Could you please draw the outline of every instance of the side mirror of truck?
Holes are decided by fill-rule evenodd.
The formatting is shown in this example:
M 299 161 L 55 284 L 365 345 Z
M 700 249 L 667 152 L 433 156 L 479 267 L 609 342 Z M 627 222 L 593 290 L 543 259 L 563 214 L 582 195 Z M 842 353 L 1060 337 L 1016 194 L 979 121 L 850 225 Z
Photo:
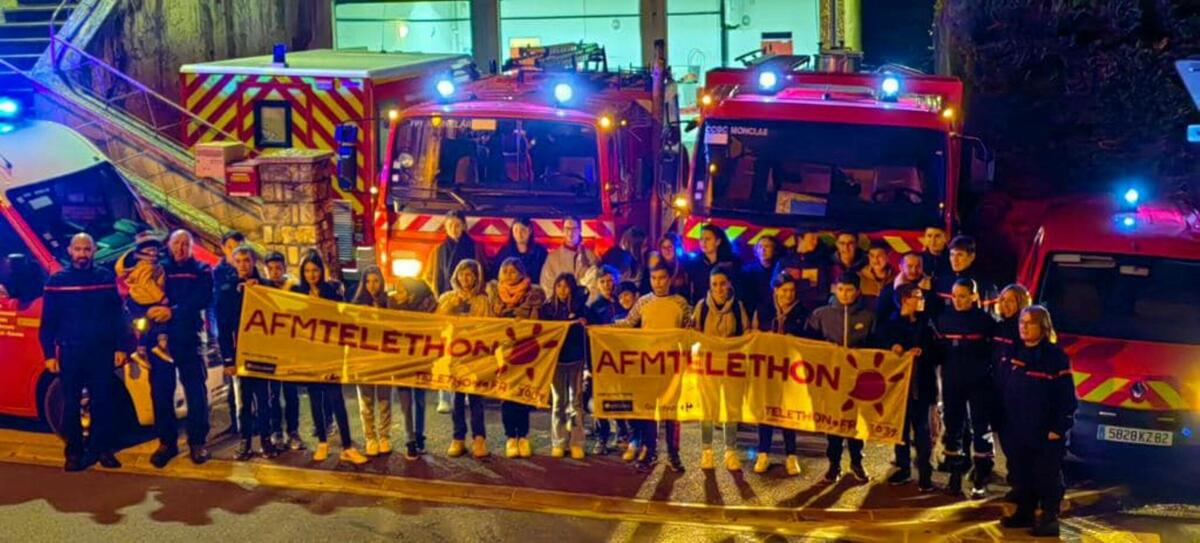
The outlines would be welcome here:
M 979 138 L 968 136 L 962 136 L 962 155 L 963 181 L 967 184 L 967 189 L 973 192 L 983 192 L 991 188 L 994 182 L 995 174 L 995 162 L 994 153 Z

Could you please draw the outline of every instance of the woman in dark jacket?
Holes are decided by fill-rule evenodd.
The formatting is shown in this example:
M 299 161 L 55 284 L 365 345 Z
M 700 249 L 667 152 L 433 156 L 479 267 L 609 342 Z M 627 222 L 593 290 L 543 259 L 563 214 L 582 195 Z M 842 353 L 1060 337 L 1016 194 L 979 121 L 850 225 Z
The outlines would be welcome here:
M 1064 492 L 1062 469 L 1066 439 L 1072 426 L 1077 404 L 1073 377 L 1068 356 L 1055 343 L 1055 334 L 1049 313 L 1043 306 L 1032 306 L 1022 311 L 1019 318 L 1020 341 L 1007 361 L 1013 368 L 1005 380 L 1002 395 L 1006 432 L 1005 453 L 1009 456 L 1017 508 L 1014 514 L 1003 519 L 1001 523 L 1005 528 L 1031 527 L 1033 536 L 1059 537 L 1058 515 Z M 1041 519 L 1035 519 L 1035 512 L 1040 507 L 1042 511 Z
M 489 270 L 488 279 L 494 279 L 498 276 L 500 264 L 509 257 L 520 258 L 531 278 L 540 278 L 548 253 L 546 249 L 534 239 L 532 219 L 525 217 L 521 217 L 514 220 L 510 228 L 510 234 L 507 242 L 499 251 L 494 259 L 495 267 Z
M 797 295 L 797 280 L 787 273 L 780 273 L 770 282 L 773 294 L 771 302 L 760 304 L 753 319 L 753 328 L 760 331 L 799 337 L 803 336 L 805 326 L 809 313 L 799 301 Z M 797 454 L 795 431 L 764 424 L 758 426 L 759 442 L 754 468 L 755 473 L 765 473 L 771 464 L 768 455 L 771 450 L 774 433 L 777 428 L 782 432 L 786 457 L 785 466 L 788 475 L 793 476 L 799 475 L 801 470 Z
M 552 448 L 551 457 L 564 458 L 568 445 L 571 458 L 578 460 L 584 458 L 584 444 L 582 390 L 582 377 L 586 355 L 586 336 L 583 325 L 587 310 L 586 306 L 587 290 L 579 286 L 575 276 L 570 273 L 562 273 L 556 279 L 548 302 L 542 307 L 541 316 L 544 320 L 572 322 L 560 353 L 552 388 L 552 425 L 551 432 Z M 570 431 L 568 436 L 568 418 L 570 422 Z
M 649 270 L 653 268 L 660 263 L 669 269 L 671 281 L 670 290 L 671 294 L 679 294 L 685 297 L 690 297 L 690 286 L 687 271 L 686 260 L 683 250 L 683 243 L 679 235 L 673 232 L 667 232 L 660 237 L 657 248 L 649 252 L 645 262 L 645 270 L 640 274 L 639 293 L 649 293 L 651 290 L 649 282 Z
M 351 439 L 349 422 L 342 392 L 342 385 L 335 383 L 313 383 L 308 386 L 311 410 L 319 443 L 312 456 L 314 461 L 324 461 L 328 456 L 327 432 L 325 410 L 327 405 L 331 407 L 339 429 L 343 449 L 339 457 L 343 461 L 347 461 L 356 464 L 364 464 L 368 459 L 355 448 Z M 322 258 L 316 251 L 310 251 L 302 259 L 300 265 L 301 272 L 298 284 L 292 287 L 290 291 L 318 298 L 339 302 L 343 299 L 341 285 L 326 280 L 326 268 Z
M 731 278 L 740 279 L 741 275 L 741 269 L 732 245 L 724 229 L 714 224 L 709 223 L 702 227 L 700 237 L 700 250 L 696 252 L 686 266 L 687 274 L 691 289 L 690 294 L 684 294 L 691 303 L 697 304 L 704 301 L 708 293 L 709 285 L 709 278 L 714 268 L 721 267 L 725 269 Z M 734 285 L 735 291 L 739 289 L 741 285 Z

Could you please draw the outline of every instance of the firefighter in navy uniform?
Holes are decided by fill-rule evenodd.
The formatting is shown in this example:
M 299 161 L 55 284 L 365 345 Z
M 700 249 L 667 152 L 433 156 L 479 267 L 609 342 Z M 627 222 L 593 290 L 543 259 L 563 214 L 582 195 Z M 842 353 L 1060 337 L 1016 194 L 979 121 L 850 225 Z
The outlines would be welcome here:
M 1008 361 L 1013 368 L 1003 383 L 1002 398 L 1006 421 L 1005 450 L 1013 470 L 1012 477 L 1017 506 L 1015 513 L 1000 522 L 1006 528 L 1032 527 L 1033 536 L 1059 537 L 1058 515 L 1064 492 L 1062 465 L 1066 448 L 1066 438 L 1072 426 L 1077 403 L 1073 378 L 1068 357 L 1054 342 L 1054 329 L 1048 312 L 1043 306 L 1032 306 L 1021 311 L 1019 325 L 1020 339 Z M 1041 519 L 1034 518 L 1039 505 L 1042 511 Z
M 151 457 L 153 466 L 162 468 L 179 453 L 177 445 L 178 435 L 174 403 L 177 376 L 183 387 L 187 406 L 186 428 L 191 461 L 201 465 L 211 457 L 205 446 L 209 429 L 209 418 L 206 381 L 207 370 L 201 350 L 202 346 L 200 336 L 204 329 L 203 313 L 209 306 L 213 297 L 212 274 L 209 266 L 194 259 L 192 251 L 193 238 L 187 231 L 177 230 L 168 239 L 169 260 L 165 267 L 166 275 L 166 291 L 170 306 L 151 309 L 146 315 L 150 319 L 167 324 L 169 360 L 152 360 L 150 376 L 155 418 L 155 429 L 161 444 Z
M 947 464 L 951 474 L 948 491 L 953 494 L 960 494 L 962 478 L 970 464 L 964 442 L 970 439 L 974 452 L 974 461 L 972 498 L 982 498 L 986 493 L 986 485 L 993 469 L 993 445 L 991 440 L 990 419 L 991 401 L 994 395 L 992 378 L 990 340 L 996 322 L 978 306 L 976 286 L 970 279 L 960 279 L 952 288 L 952 306 L 945 309 L 933 321 L 936 355 L 940 361 L 945 430 L 943 441 Z M 965 436 L 968 420 L 971 433 L 970 438 Z
M 935 274 L 932 282 L 933 290 L 943 300 L 943 304 L 932 304 L 928 309 L 935 310 L 934 317 L 943 307 L 947 308 L 952 305 L 952 295 L 951 291 L 956 282 L 963 279 L 974 281 L 980 302 L 985 309 L 994 304 L 997 296 L 995 285 L 981 276 L 974 265 L 976 260 L 976 241 L 970 236 L 961 235 L 954 238 L 948 246 L 950 272 Z
M 222 283 L 216 286 L 217 298 L 216 302 L 220 349 L 226 375 L 232 377 L 236 375 L 236 348 L 241 326 L 241 313 L 246 287 L 263 283 L 256 266 L 256 256 L 250 248 L 243 245 L 233 251 L 232 257 L 235 274 L 233 278 L 221 277 Z M 256 454 L 251 443 L 257 429 L 260 439 L 262 457 L 273 458 L 280 454 L 271 438 L 270 409 L 270 392 L 267 379 L 240 376 L 237 380 L 237 392 L 240 409 L 237 413 L 242 444 L 236 455 L 237 460 L 249 460 Z
M 1031 305 L 1031 296 L 1026 288 L 1018 284 L 1011 284 L 1004 288 L 997 299 L 998 314 L 1000 318 L 994 329 L 991 341 L 992 349 L 993 378 L 995 387 L 995 400 L 993 404 L 992 423 L 995 435 L 999 437 L 1002 448 L 1006 448 L 1009 440 L 1004 423 L 1005 416 L 1000 396 L 1008 378 L 1016 368 L 1009 363 L 1013 351 L 1020 342 L 1018 321 L 1022 311 Z M 1007 479 L 1011 489 L 1012 479 L 1011 456 L 1005 455 Z M 1015 503 L 1015 492 L 1010 490 L 1005 500 Z
M 114 397 L 117 392 L 113 369 L 125 363 L 130 340 L 125 330 L 122 304 L 113 271 L 94 267 L 95 243 L 89 235 L 80 233 L 72 238 L 68 250 L 72 266 L 53 274 L 46 283 L 40 338 L 47 370 L 60 376 L 64 396 L 63 431 L 66 443 L 64 469 L 69 472 L 82 471 L 98 461 L 103 467 L 114 469 L 122 466 L 113 454 L 115 427 Z M 85 445 L 81 422 L 80 407 L 84 388 L 88 390 L 91 421 L 90 435 Z

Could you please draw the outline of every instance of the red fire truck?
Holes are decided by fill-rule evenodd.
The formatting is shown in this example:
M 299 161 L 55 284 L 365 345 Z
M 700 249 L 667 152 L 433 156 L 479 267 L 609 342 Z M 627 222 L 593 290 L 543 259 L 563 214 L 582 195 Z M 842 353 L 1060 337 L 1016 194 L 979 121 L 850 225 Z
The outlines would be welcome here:
M 588 43 L 524 48 L 499 74 L 475 80 L 449 74 L 434 81 L 440 99 L 408 108 L 394 116 L 386 148 L 384 171 L 378 185 L 375 211 L 376 259 L 391 277 L 419 275 L 434 247 L 441 241 L 443 216 L 448 210 L 461 209 L 468 215 L 467 232 L 493 255 L 506 240 L 513 217 L 532 217 L 535 237 L 552 248 L 560 237 L 562 217 L 569 215 L 581 218 L 584 244 L 602 254 L 627 227 L 638 225 L 654 234 L 652 217 L 662 215 L 660 192 L 669 194 L 675 180 L 669 179 L 666 191 L 654 190 L 655 179 L 661 178 L 662 148 L 678 144 L 678 112 L 673 87 L 660 63 L 657 69 L 609 72 L 604 49 Z
M 43 419 L 57 432 L 64 404 L 57 378 L 45 370 L 38 334 L 42 310 L 42 288 L 47 277 L 69 263 L 67 248 L 70 238 L 78 232 L 90 233 L 97 243 L 96 264 L 109 267 L 133 245 L 137 233 L 147 228 L 162 230 L 170 227 L 150 205 L 135 193 L 128 178 L 95 147 L 81 135 L 58 123 L 13 119 L 0 115 L 0 354 L 0 415 Z M 120 396 L 125 423 L 147 425 L 154 421 L 149 391 L 148 368 L 134 363 L 114 371 L 114 378 L 121 379 L 128 394 Z M 219 363 L 214 363 L 207 374 L 211 402 L 221 400 L 226 392 Z M 176 398 L 177 412 L 182 413 L 185 408 L 181 393 Z M 216 260 L 212 254 L 205 254 L 209 262 Z
M 701 226 L 710 222 L 723 227 L 734 244 L 752 245 L 762 236 L 778 236 L 791 246 L 795 228 L 829 231 L 846 230 L 886 240 L 897 253 L 922 249 L 920 234 L 930 224 L 956 225 L 960 169 L 967 165 L 973 183 L 987 182 L 986 150 L 977 139 L 962 136 L 962 83 L 953 78 L 919 74 L 903 67 L 885 68 L 873 73 L 808 70 L 809 56 L 764 56 L 743 67 L 710 70 L 700 101 L 699 133 L 690 178 L 673 202 L 680 212 L 680 232 L 690 249 L 696 248 Z M 821 65 L 852 65 L 821 57 Z
M 1162 462 L 1173 467 L 1195 466 L 1200 454 L 1200 370 L 1200 286 L 1200 212 L 1193 206 L 1168 199 L 1142 203 L 1138 188 L 1126 188 L 1115 197 L 1065 201 L 1050 208 L 1020 269 L 1020 281 L 1029 287 L 1036 302 L 1049 307 L 1060 343 L 1070 356 L 1080 404 L 1070 442 L 1073 453 L 1089 461 L 1132 459 L 1151 466 Z

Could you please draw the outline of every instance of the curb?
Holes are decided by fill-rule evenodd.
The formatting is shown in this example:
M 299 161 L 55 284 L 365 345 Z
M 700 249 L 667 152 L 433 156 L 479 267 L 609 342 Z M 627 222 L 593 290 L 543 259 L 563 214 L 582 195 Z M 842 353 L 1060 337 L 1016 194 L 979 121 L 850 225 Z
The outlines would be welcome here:
M 999 518 L 1010 506 L 998 500 L 975 502 L 968 501 L 937 507 L 860 510 L 842 509 L 801 509 L 766 506 L 725 506 L 594 495 L 499 485 L 486 485 L 347 471 L 334 471 L 278 465 L 258 460 L 243 462 L 215 459 L 199 466 L 191 464 L 183 454 L 164 469 L 155 468 L 149 461 L 155 446 L 151 443 L 126 449 L 120 454 L 124 467 L 110 473 L 126 473 L 320 492 L 332 492 L 475 507 L 484 507 L 612 520 L 709 526 L 716 525 L 758 532 L 809 534 L 815 526 L 845 525 L 871 521 L 876 527 L 899 527 L 941 523 L 986 522 Z M 0 429 L 0 462 L 62 468 L 61 442 L 54 437 Z M 1093 504 L 1105 497 L 1119 494 L 1119 488 L 1071 492 L 1064 500 L 1064 511 Z

